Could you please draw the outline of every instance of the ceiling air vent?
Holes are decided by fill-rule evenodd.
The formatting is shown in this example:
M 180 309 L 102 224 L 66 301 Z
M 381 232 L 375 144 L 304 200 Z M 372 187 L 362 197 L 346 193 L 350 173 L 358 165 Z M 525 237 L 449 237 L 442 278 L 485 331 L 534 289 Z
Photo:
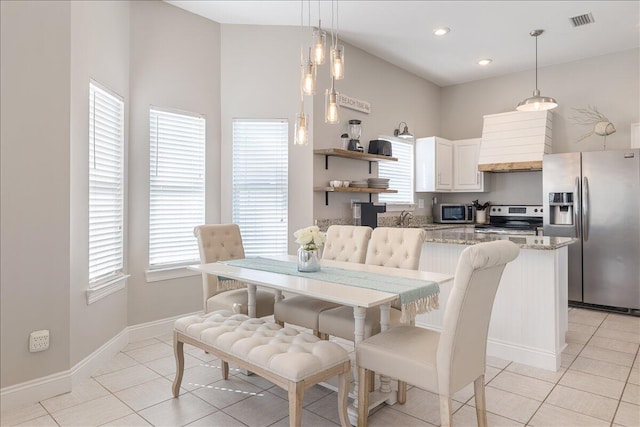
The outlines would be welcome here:
M 576 16 L 569 18 L 573 26 L 573 27 L 577 27 L 589 24 L 596 22 L 595 21 L 591 12 L 589 12 L 589 13 L 581 15 Z

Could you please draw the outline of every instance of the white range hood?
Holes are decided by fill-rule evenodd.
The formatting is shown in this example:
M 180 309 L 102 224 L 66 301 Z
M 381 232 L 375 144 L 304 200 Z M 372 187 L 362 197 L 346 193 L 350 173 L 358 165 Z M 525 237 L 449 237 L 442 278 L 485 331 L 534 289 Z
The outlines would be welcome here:
M 478 170 L 484 172 L 501 172 L 542 170 L 542 159 L 544 154 L 552 153 L 552 111 L 518 111 L 484 116 L 483 130 L 480 150 Z

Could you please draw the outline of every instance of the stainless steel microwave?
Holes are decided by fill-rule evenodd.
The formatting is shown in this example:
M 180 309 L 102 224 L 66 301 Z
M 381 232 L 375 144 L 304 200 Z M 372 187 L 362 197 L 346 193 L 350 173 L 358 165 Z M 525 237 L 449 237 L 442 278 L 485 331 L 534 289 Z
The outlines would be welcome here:
M 474 214 L 475 208 L 470 204 L 448 204 L 444 203 L 435 205 L 433 214 L 435 223 L 474 223 Z

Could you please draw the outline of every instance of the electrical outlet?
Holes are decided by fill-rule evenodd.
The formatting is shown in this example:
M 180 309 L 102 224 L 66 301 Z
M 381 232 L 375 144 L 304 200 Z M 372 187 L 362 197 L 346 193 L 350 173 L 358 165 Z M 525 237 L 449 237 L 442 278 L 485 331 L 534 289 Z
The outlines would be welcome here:
M 418 207 L 419 209 L 423 209 L 425 206 L 425 199 L 418 199 Z
M 35 331 L 30 334 L 29 345 L 29 352 L 37 352 L 47 350 L 49 347 L 49 330 L 38 330 L 40 331 Z

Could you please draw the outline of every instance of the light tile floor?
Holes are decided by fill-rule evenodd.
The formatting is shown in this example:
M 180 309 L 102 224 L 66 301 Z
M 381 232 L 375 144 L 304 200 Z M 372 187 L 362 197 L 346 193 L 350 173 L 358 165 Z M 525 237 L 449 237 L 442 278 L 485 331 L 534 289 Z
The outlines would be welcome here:
M 171 336 L 167 335 L 130 344 L 90 379 L 70 393 L 54 397 L 32 405 L 1 413 L 1 425 L 50 426 L 179 426 L 288 426 L 286 393 L 260 377 L 244 375 L 233 369 L 228 381 L 222 380 L 217 360 L 198 349 L 186 345 L 185 372 L 179 399 L 172 398 L 171 388 L 174 372 Z M 488 358 L 486 374 L 488 419 L 490 426 L 640 426 L 640 364 L 638 356 L 640 341 L 640 318 L 580 309 L 569 309 L 568 346 L 563 354 L 562 369 L 558 372 L 551 372 L 492 357 Z M 406 405 L 384 406 L 369 417 L 369 426 L 439 426 L 438 396 L 418 388 L 410 388 Z M 337 398 L 335 393 L 318 386 L 305 393 L 303 423 L 307 426 L 338 426 Z M 454 395 L 454 425 L 459 426 L 476 426 L 472 386 L 468 386 Z M 348 349 L 353 350 L 351 343 L 342 342 Z

